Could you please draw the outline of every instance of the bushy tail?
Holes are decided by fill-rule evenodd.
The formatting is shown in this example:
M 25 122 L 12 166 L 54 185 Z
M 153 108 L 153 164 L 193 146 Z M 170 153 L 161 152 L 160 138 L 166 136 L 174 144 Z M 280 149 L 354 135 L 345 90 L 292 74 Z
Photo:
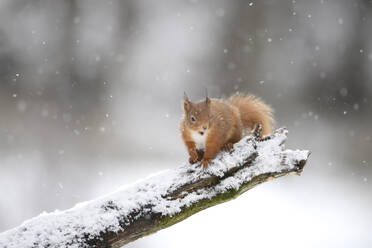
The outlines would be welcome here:
M 273 126 L 274 125 L 273 112 L 272 108 L 266 104 L 259 98 L 252 95 L 245 95 L 237 94 L 230 97 L 227 102 L 238 108 L 240 112 L 241 118 L 244 128 L 252 129 L 258 123 L 262 125 L 262 135 L 266 135 L 272 132 Z

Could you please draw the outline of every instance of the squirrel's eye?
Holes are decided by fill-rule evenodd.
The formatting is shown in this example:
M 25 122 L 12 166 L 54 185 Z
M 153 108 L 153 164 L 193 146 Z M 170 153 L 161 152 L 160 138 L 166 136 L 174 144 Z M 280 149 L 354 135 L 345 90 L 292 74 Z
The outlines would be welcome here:
M 191 120 L 193 122 L 197 121 L 196 120 L 192 115 Z

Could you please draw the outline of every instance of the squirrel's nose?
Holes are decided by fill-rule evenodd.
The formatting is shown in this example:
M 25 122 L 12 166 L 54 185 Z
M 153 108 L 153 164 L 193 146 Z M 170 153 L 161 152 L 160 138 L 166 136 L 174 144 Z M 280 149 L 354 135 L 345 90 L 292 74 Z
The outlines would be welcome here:
M 199 131 L 200 136 L 201 135 L 204 135 L 204 132 L 203 131 Z

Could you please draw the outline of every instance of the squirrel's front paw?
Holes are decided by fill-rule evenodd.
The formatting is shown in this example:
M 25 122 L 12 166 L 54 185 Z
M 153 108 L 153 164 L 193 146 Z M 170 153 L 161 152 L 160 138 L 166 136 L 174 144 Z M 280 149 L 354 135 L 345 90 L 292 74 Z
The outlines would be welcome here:
M 198 160 L 198 156 L 199 158 L 197 150 L 195 148 L 193 149 L 189 149 L 189 163 L 192 164 L 196 163 Z
M 189 157 L 189 163 L 191 164 L 195 164 L 197 162 L 197 158 Z
M 203 158 L 201 162 L 204 169 L 207 169 L 209 165 L 211 160 L 209 159 L 207 159 Z
M 198 160 L 198 155 L 196 152 L 195 154 L 191 154 L 189 158 L 189 163 L 191 164 L 195 164 Z

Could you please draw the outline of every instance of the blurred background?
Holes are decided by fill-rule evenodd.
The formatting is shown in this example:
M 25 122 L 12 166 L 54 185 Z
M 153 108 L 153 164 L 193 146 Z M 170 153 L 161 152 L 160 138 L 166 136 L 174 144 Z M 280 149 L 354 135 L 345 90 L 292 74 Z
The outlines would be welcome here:
M 236 92 L 250 92 L 261 97 L 274 108 L 278 127 L 285 126 L 290 130 L 287 148 L 312 150 L 312 154 L 303 175 L 286 177 L 259 186 L 233 201 L 202 212 L 172 227 L 132 243 L 127 247 L 248 247 L 372 247 L 372 89 L 372 0 L 307 0 L 279 1 L 213 0 L 155 1 L 133 0 L 112 1 L 90 0 L 0 0 L 0 233 L 42 212 L 69 208 L 79 202 L 89 200 L 156 172 L 176 167 L 188 159 L 178 131 L 178 122 L 182 114 L 181 101 L 185 90 L 193 101 L 204 97 L 205 87 L 212 97 L 226 97 Z

